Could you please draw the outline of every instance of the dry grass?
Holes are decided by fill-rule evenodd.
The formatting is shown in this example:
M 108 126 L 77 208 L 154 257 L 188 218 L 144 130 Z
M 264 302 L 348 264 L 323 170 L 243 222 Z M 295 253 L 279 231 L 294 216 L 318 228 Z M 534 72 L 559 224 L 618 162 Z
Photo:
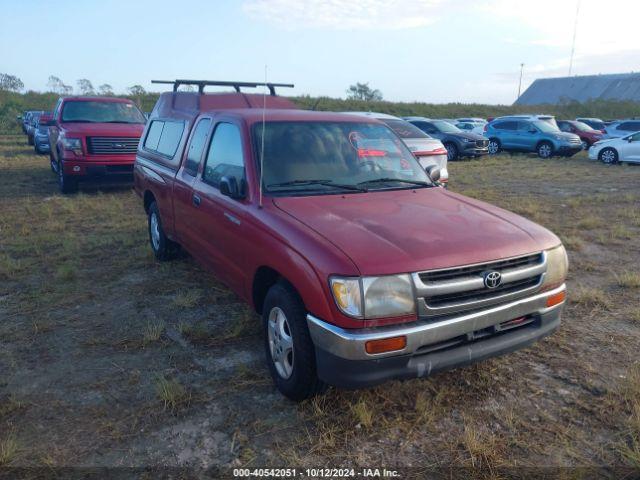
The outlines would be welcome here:
M 155 382 L 156 394 L 163 403 L 165 411 L 167 409 L 174 411 L 184 406 L 188 405 L 191 397 L 186 388 L 175 379 L 168 379 L 161 375 L 157 375 Z
M 0 467 L 10 465 L 15 459 L 19 451 L 19 444 L 14 434 L 10 433 L 2 440 L 0 440 Z
M 631 271 L 627 271 L 614 275 L 616 276 L 616 280 L 619 286 L 626 288 L 633 289 L 640 288 L 640 273 L 635 272 Z
M 196 306 L 200 301 L 202 297 L 202 291 L 196 289 L 184 290 L 177 292 L 173 300 L 173 304 L 177 307 L 184 308 L 192 308 Z
M 162 320 L 158 319 L 153 321 L 148 322 L 145 328 L 143 336 L 143 345 L 147 345 L 154 342 L 158 341 L 161 337 L 166 327 L 166 323 Z
M 598 288 L 588 287 L 579 287 L 572 292 L 569 298 L 572 303 L 589 308 L 600 308 L 609 309 L 611 305 L 611 299 L 604 290 Z

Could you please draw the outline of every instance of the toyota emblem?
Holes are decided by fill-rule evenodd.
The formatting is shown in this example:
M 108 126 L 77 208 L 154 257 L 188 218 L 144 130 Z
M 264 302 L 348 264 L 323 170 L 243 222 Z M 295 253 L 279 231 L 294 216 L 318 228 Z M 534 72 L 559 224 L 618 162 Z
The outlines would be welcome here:
M 484 284 L 486 288 L 492 289 L 496 288 L 501 285 L 502 281 L 501 273 L 497 271 L 489 271 L 484 274 Z

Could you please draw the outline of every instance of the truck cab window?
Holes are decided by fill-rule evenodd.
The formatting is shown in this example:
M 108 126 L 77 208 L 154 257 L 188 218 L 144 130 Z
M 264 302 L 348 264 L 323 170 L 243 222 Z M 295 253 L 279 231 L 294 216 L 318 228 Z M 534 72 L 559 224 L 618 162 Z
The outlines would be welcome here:
M 224 176 L 234 176 L 239 183 L 245 176 L 244 161 L 242 149 L 242 142 L 240 132 L 237 126 L 227 123 L 219 123 L 215 130 L 210 145 L 203 174 L 203 180 L 216 187 L 219 187 L 220 179 Z
M 185 164 L 185 170 L 189 173 L 194 176 L 197 172 L 205 145 L 207 136 L 211 122 L 211 120 L 207 118 L 208 119 L 201 119 L 195 128 L 189 147 Z

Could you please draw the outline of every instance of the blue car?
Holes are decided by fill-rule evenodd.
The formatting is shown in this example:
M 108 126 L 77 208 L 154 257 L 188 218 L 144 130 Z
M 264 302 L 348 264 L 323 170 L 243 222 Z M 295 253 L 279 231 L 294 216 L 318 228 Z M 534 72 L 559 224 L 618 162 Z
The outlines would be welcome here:
M 535 119 L 501 117 L 489 123 L 484 134 L 489 140 L 488 150 L 490 154 L 496 154 L 502 151 L 525 152 L 535 152 L 541 158 L 549 158 L 555 155 L 570 157 L 582 150 L 582 144 L 580 138 L 574 134 L 560 131 L 558 128 L 546 121 Z

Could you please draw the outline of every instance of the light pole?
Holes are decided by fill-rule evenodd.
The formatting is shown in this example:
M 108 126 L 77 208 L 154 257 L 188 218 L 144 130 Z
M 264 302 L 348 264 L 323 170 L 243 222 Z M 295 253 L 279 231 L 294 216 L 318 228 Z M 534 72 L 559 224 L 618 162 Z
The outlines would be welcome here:
M 523 73 L 524 63 L 521 63 L 520 77 L 519 82 L 518 93 L 517 98 L 519 98 L 521 94 L 521 89 Z

